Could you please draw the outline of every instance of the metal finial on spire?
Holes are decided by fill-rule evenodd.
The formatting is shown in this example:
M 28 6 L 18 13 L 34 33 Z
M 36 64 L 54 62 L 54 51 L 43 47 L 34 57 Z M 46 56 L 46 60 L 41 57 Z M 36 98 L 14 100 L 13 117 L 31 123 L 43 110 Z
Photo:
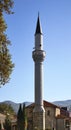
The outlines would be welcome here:
M 38 12 L 38 18 L 39 16 L 39 10 Z

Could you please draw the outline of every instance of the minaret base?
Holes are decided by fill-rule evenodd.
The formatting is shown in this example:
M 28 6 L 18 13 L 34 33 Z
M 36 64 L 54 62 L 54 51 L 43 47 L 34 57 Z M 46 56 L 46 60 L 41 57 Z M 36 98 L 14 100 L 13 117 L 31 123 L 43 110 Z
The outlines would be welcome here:
M 45 130 L 45 112 L 44 107 L 40 112 L 38 108 L 38 112 L 37 110 L 36 112 L 34 108 L 33 115 L 33 130 Z

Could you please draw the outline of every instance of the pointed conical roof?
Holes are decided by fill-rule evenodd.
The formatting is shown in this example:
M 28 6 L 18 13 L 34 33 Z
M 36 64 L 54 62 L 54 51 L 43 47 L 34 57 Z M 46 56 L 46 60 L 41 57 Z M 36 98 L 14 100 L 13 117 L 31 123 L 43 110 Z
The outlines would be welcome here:
M 39 33 L 42 34 L 42 30 L 40 24 L 39 14 L 38 16 L 36 28 L 35 35 Z

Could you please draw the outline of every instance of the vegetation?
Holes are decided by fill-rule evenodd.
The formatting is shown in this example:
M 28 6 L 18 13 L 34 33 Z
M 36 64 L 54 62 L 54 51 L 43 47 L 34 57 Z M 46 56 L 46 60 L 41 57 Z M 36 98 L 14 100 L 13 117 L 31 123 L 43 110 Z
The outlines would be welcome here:
M 20 105 L 17 116 L 17 124 L 18 130 L 27 130 L 27 120 L 25 108 L 25 104 L 24 104 L 22 109 L 21 105 L 20 103 Z
M 23 118 L 24 126 L 24 130 L 27 130 L 27 119 L 25 107 L 25 104 L 23 104 Z
M 24 125 L 23 118 L 23 113 L 22 109 L 21 104 L 20 105 L 17 116 L 17 126 L 18 130 L 24 130 L 24 126 L 23 123 Z
M 10 53 L 8 47 L 9 44 L 10 46 L 10 41 L 7 36 L 5 32 L 6 32 L 7 26 L 6 22 L 5 24 L 4 15 L 3 16 L 4 13 L 8 14 L 12 14 L 13 12 L 12 13 L 11 9 L 13 6 L 13 0 L 0 0 L 0 86 L 1 86 L 8 82 L 10 78 L 10 75 L 13 69 L 14 65 L 12 62 Z
M 4 129 L 7 130 L 11 130 L 11 120 L 9 116 L 6 116 L 5 122 L 4 125 Z
M 3 125 L 4 129 L 7 130 L 11 130 L 11 119 L 14 117 L 15 113 L 12 107 L 10 107 L 12 106 L 4 103 L 1 103 L 0 106 L 0 113 L 7 115 L 6 116 L 5 121 Z M 2 130 L 1 121 L 0 123 L 0 130 Z
M 12 105 L 8 105 L 3 103 L 1 104 L 0 105 L 0 113 L 2 113 L 6 115 L 9 114 L 10 115 L 14 115 L 15 113 L 12 107 L 10 106 Z

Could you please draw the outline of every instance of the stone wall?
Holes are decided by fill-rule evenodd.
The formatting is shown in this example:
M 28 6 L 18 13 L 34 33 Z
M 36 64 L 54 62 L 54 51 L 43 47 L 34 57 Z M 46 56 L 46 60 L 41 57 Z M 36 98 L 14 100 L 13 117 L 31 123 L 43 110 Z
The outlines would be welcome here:
M 51 130 L 56 129 L 56 121 L 55 112 L 55 108 L 50 107 L 46 107 L 45 110 L 45 126 L 46 130 Z
M 64 125 L 64 120 L 62 119 L 57 119 L 57 130 L 65 130 Z

